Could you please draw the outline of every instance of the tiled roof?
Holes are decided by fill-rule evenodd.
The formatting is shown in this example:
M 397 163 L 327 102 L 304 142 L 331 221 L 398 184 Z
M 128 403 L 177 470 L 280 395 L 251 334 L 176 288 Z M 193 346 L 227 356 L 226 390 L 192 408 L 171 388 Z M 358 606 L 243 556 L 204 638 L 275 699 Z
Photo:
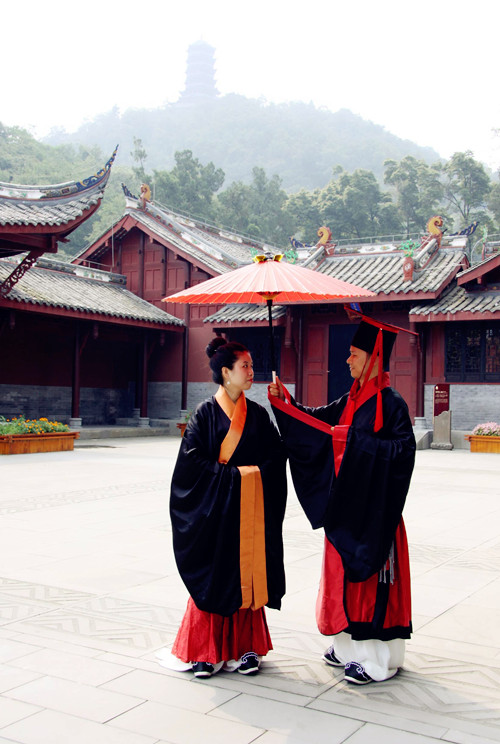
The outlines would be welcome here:
M 73 197 L 63 200 L 58 199 L 51 202 L 42 203 L 38 202 L 23 202 L 15 200 L 10 201 L 0 198 L 0 225 L 30 225 L 34 226 L 41 225 L 54 226 L 67 224 L 81 216 L 89 209 L 100 201 L 103 195 L 103 189 L 77 198 Z
M 413 307 L 410 311 L 410 316 L 427 316 L 447 314 L 453 315 L 457 313 L 483 313 L 487 312 L 500 313 L 500 291 L 496 290 L 476 291 L 468 291 L 463 287 L 453 286 L 437 300 L 432 302 L 419 304 Z
M 40 259 L 36 266 L 30 269 L 19 281 L 8 294 L 6 300 L 82 312 L 155 324 L 184 326 L 184 322 L 133 294 L 123 286 L 124 277 L 118 277 L 107 272 L 90 271 L 78 266 L 45 259 Z M 16 262 L 8 259 L 0 259 L 0 283 L 7 278 L 16 266 Z
M 179 249 L 184 254 L 188 255 L 201 262 L 217 274 L 221 274 L 234 268 L 220 260 L 217 255 L 206 250 L 206 246 L 188 239 L 185 235 L 178 233 L 171 228 L 161 223 L 149 214 L 136 209 L 132 215 L 136 221 L 155 233 L 161 241 L 167 242 L 171 245 Z
M 157 203 L 147 203 L 146 211 L 155 218 L 155 222 L 170 225 L 171 229 L 177 233 L 183 241 L 196 245 L 201 250 L 213 256 L 231 268 L 250 263 L 256 252 L 261 252 L 266 249 L 263 244 L 249 239 L 232 232 L 223 230 L 182 216 Z M 144 214 L 144 210 L 137 209 L 137 203 L 129 198 L 126 203 L 131 215 Z M 275 253 L 279 253 L 278 248 L 266 247 Z
M 214 323 L 221 322 L 223 323 L 236 321 L 241 322 L 264 321 L 268 321 L 268 310 L 266 305 L 236 304 L 231 304 L 225 306 L 213 314 L 204 319 L 204 322 Z M 277 319 L 286 315 L 286 307 L 282 306 L 272 306 L 272 319 Z
M 95 174 L 83 180 L 44 186 L 26 186 L 0 182 L 0 226 L 55 226 L 64 225 L 77 219 L 102 199 L 104 191 L 116 153 L 116 149 L 104 167 Z
M 140 205 L 140 201 L 122 184 L 126 199 L 126 214 L 111 228 L 116 235 L 127 214 L 157 237 L 159 242 L 170 245 L 184 255 L 190 256 L 215 274 L 220 274 L 251 262 L 254 256 L 267 250 L 279 254 L 279 249 L 254 242 L 235 233 L 231 233 L 182 216 L 154 202 L 147 202 L 144 210 Z M 105 232 L 90 248 L 85 248 L 73 261 L 96 261 L 102 253 L 107 250 L 106 241 L 109 231 Z
M 340 255 L 327 258 L 316 270 L 320 272 L 359 286 L 379 294 L 386 294 L 430 293 L 438 291 L 459 267 L 464 258 L 465 254 L 461 251 L 441 249 L 433 256 L 428 265 L 415 271 L 412 281 L 404 281 L 403 272 L 403 265 L 404 255 L 400 252 L 360 255 Z

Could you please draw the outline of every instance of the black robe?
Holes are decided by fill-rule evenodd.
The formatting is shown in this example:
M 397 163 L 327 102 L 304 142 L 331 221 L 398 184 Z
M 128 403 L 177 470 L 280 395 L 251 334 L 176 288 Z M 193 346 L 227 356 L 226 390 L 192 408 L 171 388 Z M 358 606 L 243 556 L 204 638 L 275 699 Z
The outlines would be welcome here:
M 191 417 L 183 437 L 171 484 L 170 511 L 172 524 L 174 553 L 179 573 L 196 605 L 201 610 L 226 616 L 232 615 L 242 604 L 240 573 L 240 495 L 241 476 L 237 466 L 257 464 L 261 473 L 264 497 L 266 563 L 268 598 L 267 606 L 279 610 L 285 590 L 282 531 L 286 502 L 286 455 L 277 430 L 263 407 L 247 398 L 247 416 L 242 436 L 228 464 L 220 464 L 218 460 L 221 444 L 229 429 L 230 421 L 215 399 L 211 398 L 200 405 Z
M 416 445 L 407 406 L 402 397 L 389 386 L 382 390 L 383 414 L 383 427 L 375 434 L 373 430 L 376 410 L 376 394 L 368 399 L 355 413 L 347 437 L 347 444 L 338 475 L 335 475 L 332 437 L 278 410 L 273 408 L 290 460 L 290 467 L 297 496 L 313 528 L 324 527 L 325 534 L 341 556 L 346 576 L 352 582 L 364 581 L 382 568 L 387 560 L 397 527 L 400 521 L 413 470 Z M 338 424 L 348 398 L 348 393 L 338 400 L 324 407 L 308 408 L 293 402 L 299 409 L 333 426 Z

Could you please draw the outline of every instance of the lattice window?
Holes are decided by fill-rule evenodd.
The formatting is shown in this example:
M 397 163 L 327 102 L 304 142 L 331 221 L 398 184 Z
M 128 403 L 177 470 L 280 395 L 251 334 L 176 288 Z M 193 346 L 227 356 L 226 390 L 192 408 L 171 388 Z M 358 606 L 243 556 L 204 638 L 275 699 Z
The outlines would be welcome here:
M 267 327 L 243 329 L 245 328 L 231 329 L 229 335 L 231 341 L 237 341 L 245 345 L 249 350 L 252 357 L 254 368 L 254 380 L 257 382 L 270 381 L 272 373 L 269 330 Z M 277 370 L 279 376 L 280 368 L 281 344 L 283 333 L 283 328 L 274 328 L 275 350 Z
M 500 328 L 489 328 L 486 330 L 485 359 L 485 371 L 487 376 L 492 375 L 500 376 Z
M 465 374 L 467 377 L 479 375 L 481 374 L 481 331 L 478 329 L 471 328 L 466 330 L 465 339 L 465 360 L 464 358 Z
M 451 327 L 448 331 L 446 341 L 446 370 L 447 380 L 450 380 L 452 375 L 455 382 L 461 379 L 462 372 L 462 335 L 461 330 L 455 327 Z
M 450 382 L 487 382 L 500 381 L 500 323 L 495 321 L 489 324 L 476 324 L 458 323 L 448 324 L 446 331 L 446 347 L 445 372 L 446 380 Z

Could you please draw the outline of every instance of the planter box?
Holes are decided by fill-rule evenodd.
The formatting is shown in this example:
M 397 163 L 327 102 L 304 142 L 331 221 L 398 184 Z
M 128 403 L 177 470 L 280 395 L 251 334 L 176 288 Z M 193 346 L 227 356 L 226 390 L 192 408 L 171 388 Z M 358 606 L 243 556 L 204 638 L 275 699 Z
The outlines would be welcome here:
M 469 441 L 470 445 L 470 452 L 477 452 L 500 453 L 500 437 L 496 436 L 466 435 L 465 439 Z
M 184 435 L 185 430 L 187 426 L 187 421 L 186 423 L 182 422 L 183 423 L 177 423 L 176 426 L 179 430 L 180 428 L 181 436 L 182 438 Z
M 32 434 L 0 435 L 0 455 L 37 453 L 59 451 L 72 451 L 74 448 L 74 440 L 79 437 L 79 432 L 53 432 L 42 434 Z

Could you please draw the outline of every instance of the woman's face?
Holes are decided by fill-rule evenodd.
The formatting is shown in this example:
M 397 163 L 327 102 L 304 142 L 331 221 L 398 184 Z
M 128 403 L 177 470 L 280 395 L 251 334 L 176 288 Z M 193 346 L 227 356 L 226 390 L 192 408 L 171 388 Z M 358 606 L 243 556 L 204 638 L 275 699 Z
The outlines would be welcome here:
M 250 389 L 253 383 L 254 374 L 252 358 L 249 352 L 239 352 L 235 361 L 232 369 L 223 367 L 224 379 L 225 384 L 229 382 L 228 388 L 241 391 Z

